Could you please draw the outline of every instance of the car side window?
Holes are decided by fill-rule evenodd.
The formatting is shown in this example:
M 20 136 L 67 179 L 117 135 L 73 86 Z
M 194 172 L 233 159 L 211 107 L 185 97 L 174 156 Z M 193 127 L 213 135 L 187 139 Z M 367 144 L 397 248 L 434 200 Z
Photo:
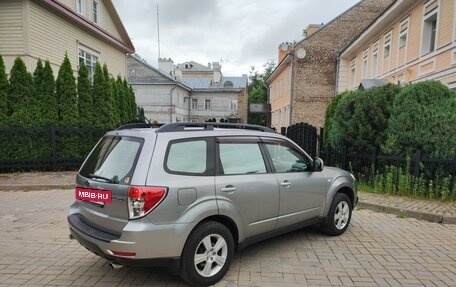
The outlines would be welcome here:
M 275 169 L 275 172 L 279 173 L 294 172 L 301 172 L 310 171 L 311 165 L 308 159 L 299 152 L 292 147 L 285 144 L 286 143 L 267 143 L 265 144 L 270 155 Z
M 220 169 L 224 175 L 243 174 L 266 173 L 266 166 L 259 146 L 257 142 L 239 143 L 225 143 L 221 142 L 223 143 L 219 143 L 220 163 Z
M 207 168 L 207 140 L 191 140 L 189 141 L 180 141 L 171 143 L 168 150 L 167 157 L 165 161 L 165 167 L 169 172 L 174 173 L 197 174 L 202 174 L 206 172 Z

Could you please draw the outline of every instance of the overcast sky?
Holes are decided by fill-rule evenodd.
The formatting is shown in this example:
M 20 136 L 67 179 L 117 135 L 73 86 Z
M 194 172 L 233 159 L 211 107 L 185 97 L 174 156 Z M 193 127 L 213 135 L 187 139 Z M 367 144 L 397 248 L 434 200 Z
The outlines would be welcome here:
M 326 23 L 359 2 L 358 0 L 206 0 L 113 0 L 116 9 L 135 47 L 136 53 L 157 68 L 158 50 L 157 5 L 159 10 L 160 52 L 160 58 L 171 58 L 175 64 L 193 61 L 206 65 L 210 62 L 220 62 L 222 66 L 222 73 L 226 76 L 239 76 L 243 74 L 248 74 L 251 66 L 255 66 L 256 70 L 262 71 L 264 64 L 269 60 L 274 60 L 277 65 L 278 47 L 280 43 L 298 41 L 302 39 L 303 29 L 310 24 Z

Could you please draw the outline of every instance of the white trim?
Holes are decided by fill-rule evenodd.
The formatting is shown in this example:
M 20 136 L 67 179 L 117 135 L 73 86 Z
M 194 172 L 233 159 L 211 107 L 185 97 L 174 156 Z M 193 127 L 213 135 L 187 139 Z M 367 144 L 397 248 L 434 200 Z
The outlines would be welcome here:
M 101 21 L 101 16 L 100 9 L 101 9 L 100 5 L 100 1 L 98 0 L 92 0 L 91 11 L 91 17 L 90 17 L 93 22 L 99 25 L 100 25 Z M 95 14 L 94 7 L 95 3 L 97 8 L 96 15 L 96 20 L 94 16 Z
M 432 54 L 436 52 L 438 49 L 439 28 L 440 24 L 439 25 L 440 15 L 440 11 L 441 5 L 440 0 L 435 0 L 433 1 L 429 1 L 423 5 L 422 10 L 422 14 L 420 44 L 420 57 L 427 56 L 428 54 Z M 424 52 L 423 44 L 424 40 L 424 32 L 425 24 L 426 20 L 434 16 L 436 13 L 436 32 L 435 37 L 434 50 L 432 51 Z M 437 2 L 437 8 L 431 12 L 429 14 L 425 15 L 426 8 L 431 4 L 435 2 Z
M 398 43 L 397 48 L 398 46 L 397 55 L 397 67 L 401 67 L 405 65 L 407 63 L 407 59 L 408 47 L 410 35 L 409 36 L 410 24 L 410 16 L 408 16 L 408 17 L 399 23 L 399 32 Z M 404 55 L 404 59 L 402 64 L 400 64 L 400 51 L 402 47 L 404 50 L 405 48 Z M 401 39 L 403 35 L 406 35 L 405 44 L 401 47 Z M 407 26 L 405 30 L 401 31 L 401 29 L 403 25 Z
M 418 76 L 421 76 L 433 73 L 435 71 L 436 67 L 436 58 L 433 58 L 427 61 L 421 62 L 418 66 Z M 430 63 L 432 67 L 430 70 L 424 71 L 423 72 L 423 67 L 430 65 Z
M 85 15 L 85 0 L 75 0 L 75 4 L 76 12 L 81 15 Z
M 451 52 L 452 56 L 451 57 L 452 61 L 451 59 L 451 65 L 455 65 L 456 63 L 456 48 L 454 48 Z
M 391 69 L 392 46 L 393 44 L 393 29 L 392 29 L 388 31 L 390 32 L 385 33 L 383 37 L 383 51 L 382 66 L 382 70 L 383 74 L 386 73 L 388 73 Z M 385 56 L 385 52 L 387 47 L 388 47 L 388 56 Z M 387 69 L 385 69 L 385 59 L 388 58 L 386 62 L 387 62 Z M 386 41 L 387 38 L 389 38 L 389 41 Z

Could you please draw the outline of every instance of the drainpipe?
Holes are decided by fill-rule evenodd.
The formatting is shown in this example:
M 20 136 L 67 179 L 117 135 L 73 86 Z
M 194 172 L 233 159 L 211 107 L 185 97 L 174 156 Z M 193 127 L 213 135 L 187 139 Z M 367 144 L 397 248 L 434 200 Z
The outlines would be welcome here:
M 192 93 L 192 89 L 189 93 L 188 108 L 188 122 L 192 121 L 191 120 L 191 107 Z
M 263 82 L 263 86 L 266 88 L 267 92 L 267 100 L 268 112 L 266 113 L 267 115 L 267 119 L 266 126 L 272 127 L 271 126 L 271 117 L 270 100 L 270 87 L 264 83 Z
M 289 111 L 290 115 L 289 117 L 289 121 L 288 125 L 291 126 L 292 120 L 292 115 L 294 103 L 293 104 L 294 94 L 294 84 L 295 78 L 294 80 L 295 74 L 294 67 L 295 57 L 294 50 L 292 54 L 290 54 L 291 58 L 291 76 L 290 95 L 290 104 Z

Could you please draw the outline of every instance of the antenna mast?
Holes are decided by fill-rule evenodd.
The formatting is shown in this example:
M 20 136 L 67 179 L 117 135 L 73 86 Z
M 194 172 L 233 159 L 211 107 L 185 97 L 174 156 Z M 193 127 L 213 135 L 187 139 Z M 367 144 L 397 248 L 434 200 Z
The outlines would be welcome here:
M 160 33 L 159 18 L 159 11 L 158 2 L 157 5 L 157 22 L 158 38 L 158 57 L 160 60 Z

